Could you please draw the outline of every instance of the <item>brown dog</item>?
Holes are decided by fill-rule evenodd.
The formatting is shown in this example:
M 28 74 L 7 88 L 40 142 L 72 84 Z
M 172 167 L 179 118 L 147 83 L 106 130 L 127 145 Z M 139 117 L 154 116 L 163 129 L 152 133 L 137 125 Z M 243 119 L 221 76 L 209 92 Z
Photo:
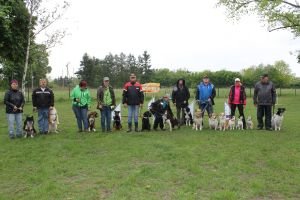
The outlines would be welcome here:
M 95 127 L 95 123 L 97 116 L 98 118 L 98 113 L 94 111 L 92 113 L 91 111 L 88 115 L 89 130 L 89 132 L 92 131 L 96 132 L 94 131 L 96 131 Z

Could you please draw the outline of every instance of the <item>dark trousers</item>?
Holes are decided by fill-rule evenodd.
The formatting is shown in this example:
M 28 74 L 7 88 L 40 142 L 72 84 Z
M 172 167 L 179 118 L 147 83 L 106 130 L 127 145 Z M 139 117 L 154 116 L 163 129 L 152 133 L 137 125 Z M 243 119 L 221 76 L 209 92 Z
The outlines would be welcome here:
M 239 115 L 243 117 L 243 128 L 246 129 L 246 123 L 244 113 L 244 109 L 243 104 L 231 104 L 231 117 L 235 116 L 236 107 L 237 109 L 238 107 Z
M 272 106 L 270 105 L 257 105 L 257 116 L 258 126 L 256 127 L 261 128 L 263 128 L 264 126 L 263 121 L 263 117 L 265 117 L 265 126 L 266 129 L 271 128 L 271 122 L 272 112 L 271 114 Z
M 178 107 L 176 107 L 177 113 L 177 118 L 180 124 L 180 125 L 184 124 L 185 116 L 184 108 Z
M 163 119 L 161 115 L 155 115 L 155 118 L 153 128 L 156 129 L 157 129 L 158 125 L 159 125 L 162 130 L 164 126 L 163 121 Z

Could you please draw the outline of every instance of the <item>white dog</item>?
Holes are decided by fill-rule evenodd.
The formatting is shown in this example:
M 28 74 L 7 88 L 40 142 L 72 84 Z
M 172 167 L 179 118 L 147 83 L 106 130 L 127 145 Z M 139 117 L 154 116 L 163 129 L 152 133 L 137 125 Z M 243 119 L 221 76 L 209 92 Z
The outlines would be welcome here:
M 243 116 L 240 116 L 238 119 L 236 129 L 241 130 L 243 130 L 244 129 L 243 124 Z
M 230 130 L 234 130 L 235 128 L 236 121 L 235 120 L 235 116 L 234 116 L 229 120 L 228 125 Z
M 209 125 L 210 129 L 214 129 L 217 130 L 218 128 L 218 123 L 219 125 L 217 117 L 215 113 L 212 113 L 211 117 L 209 119 Z
M 225 131 L 226 129 L 226 117 L 224 113 L 220 113 L 219 118 L 219 128 L 221 132 L 222 130 Z
M 247 129 L 251 129 L 252 131 L 254 124 L 253 126 L 253 122 L 251 116 L 248 116 L 246 123 Z
M 48 118 L 49 126 L 49 130 L 48 128 L 49 133 L 53 132 L 58 133 L 58 129 L 57 131 L 59 122 L 57 111 L 55 107 L 51 108 L 53 109 L 49 109 Z
M 273 130 L 278 131 L 276 130 L 280 131 L 281 129 L 282 124 L 283 120 L 283 115 L 286 109 L 284 108 L 278 108 L 277 112 L 276 113 L 272 118 L 272 126 Z
M 195 113 L 194 118 L 193 129 L 198 130 L 200 130 L 201 131 L 203 127 L 202 124 L 203 122 L 202 113 L 200 109 L 197 109 Z

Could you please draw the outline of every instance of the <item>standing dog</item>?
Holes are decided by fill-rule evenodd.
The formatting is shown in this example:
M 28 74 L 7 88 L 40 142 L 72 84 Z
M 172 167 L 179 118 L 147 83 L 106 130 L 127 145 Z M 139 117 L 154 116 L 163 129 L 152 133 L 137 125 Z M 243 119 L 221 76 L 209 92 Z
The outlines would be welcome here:
M 88 117 L 89 129 L 88 127 L 89 132 L 92 131 L 96 132 L 94 131 L 96 131 L 95 123 L 97 116 L 98 118 L 98 113 L 94 111 L 92 113 L 91 111 L 88 115 Z
M 150 131 L 151 129 L 150 119 L 148 119 L 152 116 L 150 111 L 146 111 L 145 113 L 144 111 L 142 122 L 142 127 L 141 131 L 147 130 Z
M 194 121 L 193 125 L 193 129 L 198 130 L 200 130 L 201 131 L 203 127 L 202 123 L 203 123 L 202 113 L 200 109 L 197 109 L 195 113 Z
M 114 119 L 113 124 L 113 128 L 116 130 L 121 130 L 122 128 L 121 119 L 120 115 L 120 111 L 114 111 L 114 116 L 113 121 Z
M 220 113 L 219 118 L 219 128 L 221 132 L 222 130 L 225 131 L 226 129 L 226 117 L 224 113 Z
M 162 117 L 163 119 L 164 124 L 166 124 L 166 122 L 169 126 L 170 132 L 172 132 L 176 125 L 178 129 L 180 128 L 178 120 L 171 115 L 172 114 L 167 111 L 163 114 L 163 115 Z
M 254 124 L 253 126 L 253 122 L 251 116 L 248 116 L 247 119 L 246 123 L 247 129 L 251 129 L 252 131 Z
M 50 110 L 49 111 L 48 117 L 49 125 L 49 133 L 53 132 L 58 133 L 57 129 L 58 127 L 59 122 L 58 117 L 57 111 L 55 107 L 54 107 Z
M 186 126 L 191 126 L 189 125 L 193 124 L 193 118 L 189 107 L 187 106 L 188 107 L 184 108 L 185 118 L 185 122 Z
M 243 130 L 244 129 L 243 124 L 243 116 L 240 116 L 238 119 L 236 129 L 241 130 Z
M 25 133 L 24 137 L 26 138 L 29 137 L 33 138 L 36 133 L 36 131 L 34 127 L 34 120 L 33 116 L 27 116 L 24 122 L 24 124 L 23 129 Z
M 235 128 L 236 121 L 235 120 L 235 116 L 234 116 L 229 120 L 228 125 L 230 130 L 234 130 Z
M 217 115 L 214 113 L 212 113 L 211 117 L 209 119 L 209 125 L 210 129 L 214 129 L 217 130 L 218 128 L 218 122 Z
M 286 110 L 285 108 L 278 108 L 278 109 L 276 113 L 272 118 L 272 126 L 273 130 L 278 131 L 276 130 L 280 131 L 281 129 L 282 124 L 283 120 L 283 115 Z

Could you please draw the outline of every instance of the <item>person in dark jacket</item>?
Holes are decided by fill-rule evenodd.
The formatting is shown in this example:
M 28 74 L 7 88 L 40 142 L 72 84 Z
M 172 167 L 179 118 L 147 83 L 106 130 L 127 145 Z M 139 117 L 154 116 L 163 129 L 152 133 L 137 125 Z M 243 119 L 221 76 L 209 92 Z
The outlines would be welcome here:
M 214 99 L 216 95 L 216 91 L 214 86 L 210 81 L 209 77 L 206 74 L 203 78 L 203 82 L 202 82 L 197 86 L 196 91 L 196 100 L 197 100 L 199 104 L 199 108 L 200 108 L 202 112 L 202 116 L 204 116 L 204 113 L 206 109 L 209 116 L 210 117 L 213 112 Z
M 264 115 L 265 117 L 265 128 L 270 131 L 272 130 L 271 126 L 272 110 L 272 106 L 274 106 L 276 102 L 276 90 L 274 84 L 270 81 L 269 80 L 268 74 L 264 74 L 259 82 L 257 82 L 255 86 L 253 99 L 254 103 L 254 106 L 258 107 L 257 108 L 257 118 L 258 124 L 257 128 L 258 130 L 262 130 L 264 126 L 263 119 Z
M 113 109 L 114 109 L 116 105 L 115 94 L 113 89 L 109 84 L 109 78 L 104 76 L 102 85 L 98 88 L 97 92 L 98 108 L 100 110 L 101 114 L 101 122 L 102 132 L 108 131 L 106 132 L 111 132 L 111 125 L 110 127 L 111 119 L 111 113 Z
M 47 134 L 48 132 L 48 120 L 49 110 L 53 109 L 54 103 L 54 95 L 53 91 L 49 88 L 47 86 L 47 80 L 45 79 L 40 79 L 39 83 L 40 87 L 35 89 L 32 94 L 32 99 L 33 109 L 34 111 L 38 111 L 38 122 L 39 130 L 40 134 Z
M 4 102 L 6 106 L 6 114 L 8 122 L 9 134 L 9 138 L 14 139 L 16 135 L 16 137 L 22 137 L 22 119 L 23 107 L 25 103 L 24 97 L 22 92 L 18 90 L 18 81 L 16 80 L 12 80 L 10 85 L 10 89 L 5 93 Z M 16 123 L 16 134 L 15 136 L 14 123 Z
M 176 84 L 177 85 L 173 88 L 172 95 L 172 101 L 173 103 L 176 107 L 177 115 L 177 119 L 180 120 L 180 125 L 184 124 L 185 115 L 184 108 L 186 108 L 188 105 L 188 101 L 190 97 L 190 93 L 188 88 L 186 87 L 184 79 L 179 79 Z
M 173 116 L 172 110 L 171 110 L 169 102 L 169 95 L 164 95 L 163 98 L 160 99 L 156 101 L 151 104 L 150 110 L 153 114 L 155 118 L 153 128 L 156 132 L 159 124 L 161 130 L 165 130 L 162 116 L 164 115 L 165 111 L 167 111 Z
M 142 106 L 144 101 L 144 95 L 141 84 L 137 82 L 136 75 L 132 73 L 130 76 L 130 81 L 128 82 L 124 85 L 123 94 L 123 98 L 122 102 L 125 107 L 128 107 L 128 131 L 126 132 L 131 132 L 132 130 L 132 117 L 134 117 L 135 129 L 136 132 L 138 132 L 138 118 L 139 110 Z
M 246 95 L 245 88 L 241 83 L 240 79 L 236 77 L 235 81 L 235 85 L 233 85 L 231 86 L 228 98 L 228 103 L 231 109 L 231 117 L 235 116 L 235 111 L 237 107 L 239 111 L 239 115 L 243 117 L 243 128 L 246 129 L 246 123 L 244 113 L 244 109 L 246 105 Z

